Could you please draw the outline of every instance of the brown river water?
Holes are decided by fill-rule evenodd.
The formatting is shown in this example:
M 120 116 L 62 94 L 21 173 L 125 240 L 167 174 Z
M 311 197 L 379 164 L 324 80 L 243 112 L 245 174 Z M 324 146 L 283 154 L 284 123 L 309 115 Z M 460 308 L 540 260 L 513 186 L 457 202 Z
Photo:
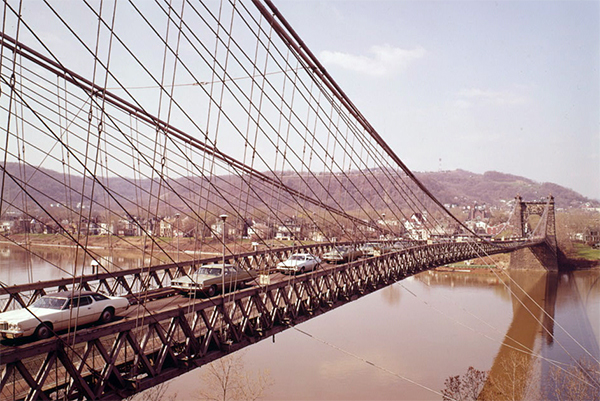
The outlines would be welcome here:
M 585 359 L 597 364 L 600 357 L 600 270 L 579 271 L 567 274 L 551 274 L 534 270 L 489 271 L 483 270 L 469 273 L 428 271 L 409 278 L 326 313 L 240 351 L 238 364 L 251 376 L 261 373 L 270 383 L 261 399 L 268 400 L 440 400 L 445 381 L 449 376 L 464 375 L 469 367 L 490 372 L 497 382 L 506 381 L 506 368 L 511 361 L 514 368 L 514 350 L 528 350 L 517 368 L 519 375 L 538 377 L 521 398 L 553 399 L 548 379 L 553 365 Z M 71 257 L 68 251 L 52 249 L 43 250 L 43 260 L 28 258 L 23 250 L 10 245 L 0 245 L 0 281 L 8 285 L 69 276 Z M 202 367 L 168 382 L 164 399 L 172 396 L 184 400 L 198 399 L 208 367 Z M 141 266 L 138 259 L 125 254 L 112 258 L 121 268 Z

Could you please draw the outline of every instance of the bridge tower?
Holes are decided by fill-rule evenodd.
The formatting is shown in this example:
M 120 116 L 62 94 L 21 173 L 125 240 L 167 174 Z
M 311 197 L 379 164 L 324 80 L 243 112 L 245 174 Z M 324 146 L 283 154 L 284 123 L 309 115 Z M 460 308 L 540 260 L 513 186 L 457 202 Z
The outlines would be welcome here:
M 528 269 L 542 269 L 552 271 L 558 271 L 558 247 L 556 237 L 555 214 L 555 203 L 552 194 L 546 200 L 525 202 L 519 194 L 515 198 L 515 208 L 510 223 L 514 228 L 516 234 L 522 237 L 532 236 L 534 237 L 543 238 L 543 242 L 533 247 L 525 248 L 520 249 L 511 253 L 510 264 L 511 268 Z M 540 217 L 540 222 L 534 232 L 530 232 L 530 228 L 528 224 L 529 216 L 536 215 Z

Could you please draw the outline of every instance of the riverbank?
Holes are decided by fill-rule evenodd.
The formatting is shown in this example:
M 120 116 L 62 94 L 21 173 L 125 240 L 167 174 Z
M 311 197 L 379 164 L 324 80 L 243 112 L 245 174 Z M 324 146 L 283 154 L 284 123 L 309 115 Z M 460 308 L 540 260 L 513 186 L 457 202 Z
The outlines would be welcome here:
M 135 251 L 148 250 L 153 247 L 153 241 L 147 237 L 137 236 L 122 237 L 103 235 L 82 237 L 81 242 L 86 248 L 94 250 Z M 154 247 L 157 252 L 161 248 L 166 252 L 172 253 L 179 252 L 187 254 L 201 253 L 222 254 L 222 243 L 216 239 L 210 238 L 202 243 L 194 238 L 183 237 L 179 238 L 165 237 L 154 238 Z M 0 240 L 0 244 L 23 246 L 48 247 L 71 249 L 77 248 L 72 239 L 58 234 L 16 234 L 3 237 L 7 239 Z M 226 244 L 228 249 L 237 252 L 249 252 L 252 248 L 251 241 L 246 240 Z
M 592 260 L 585 258 L 574 256 L 568 256 L 563 254 L 559 254 L 559 265 L 566 270 L 585 270 L 596 269 L 600 270 L 600 260 Z

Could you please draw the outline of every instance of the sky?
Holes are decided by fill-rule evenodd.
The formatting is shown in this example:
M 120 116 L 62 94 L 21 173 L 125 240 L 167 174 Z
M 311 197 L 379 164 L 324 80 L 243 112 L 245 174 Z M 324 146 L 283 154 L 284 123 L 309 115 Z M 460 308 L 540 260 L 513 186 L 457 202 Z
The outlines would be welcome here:
M 587 1 L 276 1 L 276 6 L 349 97 L 401 159 L 414 171 L 432 171 L 462 169 L 478 173 L 492 170 L 522 176 L 540 182 L 551 182 L 573 189 L 587 197 L 600 199 L 600 1 Z
M 600 1 L 347 1 L 273 0 L 287 20 L 353 102 L 406 165 L 413 171 L 464 170 L 480 173 L 495 171 L 523 176 L 538 182 L 552 182 L 574 190 L 590 198 L 600 199 Z M 67 29 L 59 25 L 42 1 L 23 2 L 25 18 L 69 67 L 87 77 L 96 63 L 91 63 Z M 127 16 L 132 6 L 121 2 L 117 14 L 127 29 L 117 31 L 133 44 L 144 65 L 160 77 L 163 64 L 162 42 L 146 40 L 153 35 L 145 24 L 130 25 Z M 91 45 L 96 42 L 96 24 L 88 7 L 76 0 L 53 3 L 63 17 L 69 17 L 69 24 Z M 122 55 L 115 46 L 111 69 L 130 86 L 145 74 L 128 62 L 116 63 Z M 164 15 L 147 13 L 157 30 L 165 26 Z M 152 9 L 156 3 L 141 1 L 136 7 Z M 211 76 L 209 70 L 196 72 L 200 80 Z M 192 83 L 180 67 L 181 83 Z M 27 43 L 36 43 L 22 31 L 20 38 Z M 101 45 L 109 45 L 108 35 L 102 34 Z M 185 86 L 177 91 L 195 90 Z M 8 34 L 15 34 L 9 23 Z

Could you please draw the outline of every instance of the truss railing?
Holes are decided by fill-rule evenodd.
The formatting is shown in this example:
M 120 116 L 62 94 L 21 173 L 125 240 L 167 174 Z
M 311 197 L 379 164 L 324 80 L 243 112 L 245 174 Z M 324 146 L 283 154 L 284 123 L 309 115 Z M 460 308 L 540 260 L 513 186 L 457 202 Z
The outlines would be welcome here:
M 117 271 L 99 271 L 94 274 L 8 286 L 0 286 L 0 312 L 31 305 L 40 297 L 51 292 L 73 290 L 87 290 L 98 291 L 113 296 L 129 296 L 132 302 L 136 302 L 139 295 L 149 291 L 156 296 L 164 295 L 164 292 L 156 291 L 169 288 L 172 279 L 192 274 L 198 267 L 204 264 L 220 262 L 224 259 L 222 255 L 213 257 Z M 267 272 L 275 268 L 277 263 L 286 259 L 294 253 L 304 252 L 318 254 L 322 254 L 331 250 L 333 246 L 350 245 L 357 245 L 351 242 L 334 242 L 297 245 L 287 247 L 263 249 L 239 254 L 225 255 L 225 263 L 233 263 L 245 269 Z M 420 241 L 410 241 L 405 244 L 415 244 Z M 387 241 L 372 241 L 383 243 Z
M 333 266 L 277 283 L 249 288 L 221 297 L 192 301 L 184 308 L 177 307 L 148 315 L 141 319 L 126 319 L 102 326 L 79 330 L 76 336 L 64 334 L 56 338 L 14 347 L 3 347 L 0 356 L 0 399 L 49 399 L 55 397 L 66 399 L 106 399 L 131 395 L 174 377 L 327 311 L 414 274 L 445 264 L 508 251 L 532 245 L 529 241 L 517 241 L 509 243 L 474 242 L 445 242 L 421 245 L 342 265 Z

